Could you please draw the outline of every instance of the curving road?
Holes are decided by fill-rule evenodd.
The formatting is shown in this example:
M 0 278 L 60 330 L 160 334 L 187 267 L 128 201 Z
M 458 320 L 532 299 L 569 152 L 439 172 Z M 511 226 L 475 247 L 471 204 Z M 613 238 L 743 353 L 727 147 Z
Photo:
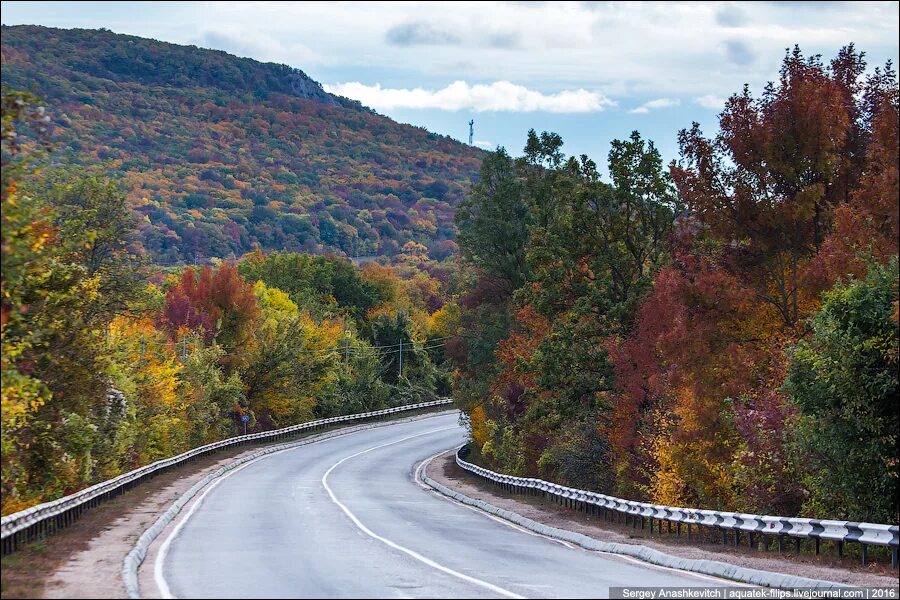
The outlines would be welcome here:
M 686 586 L 717 585 L 708 578 L 660 568 L 614 556 L 581 550 L 529 533 L 426 490 L 414 480 L 413 466 L 418 462 L 466 441 L 455 413 L 363 431 L 270 455 L 233 472 L 211 486 L 164 540 L 154 565 L 156 582 L 164 595 L 186 598 L 359 598 L 606 597 L 609 585 Z

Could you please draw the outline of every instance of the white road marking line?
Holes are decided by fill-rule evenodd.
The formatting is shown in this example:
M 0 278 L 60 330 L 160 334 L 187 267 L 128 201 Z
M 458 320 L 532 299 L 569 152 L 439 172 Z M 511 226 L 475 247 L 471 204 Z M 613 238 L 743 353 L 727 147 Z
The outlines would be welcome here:
M 593 551 L 611 557 L 624 559 L 641 565 L 648 568 L 659 570 L 670 571 L 704 580 L 715 582 L 724 586 L 760 588 L 761 587 L 747 582 L 737 582 L 717 577 L 660 565 L 656 565 L 630 556 L 600 551 Z
M 449 451 L 445 450 L 430 457 L 419 463 L 414 473 L 415 482 L 421 487 L 462 508 L 467 509 L 504 525 L 526 534 L 544 539 L 566 547 L 575 550 L 587 552 L 588 550 L 561 540 L 524 528 L 516 524 L 481 510 L 475 507 L 464 504 L 454 499 L 441 494 L 426 484 L 421 479 L 421 473 L 433 459 Z
M 172 593 L 165 579 L 163 572 L 163 565 L 170 546 L 188 520 L 199 507 L 207 495 L 224 480 L 243 469 L 263 459 L 280 454 L 296 448 L 286 448 L 286 449 L 262 456 L 246 463 L 219 477 L 208 486 L 197 500 L 193 503 L 188 511 L 167 537 L 161 546 L 154 562 L 154 576 L 155 582 L 163 598 L 168 599 L 177 598 Z
M 194 501 L 189 510 L 170 533 L 161 545 L 154 564 L 154 579 L 161 596 L 166 599 L 173 599 L 177 597 L 172 594 L 164 576 L 163 567 L 165 559 L 172 542 L 180 532 L 182 528 L 203 501 L 207 494 L 225 479 L 244 468 L 261 460 L 295 449 L 315 445 L 356 433 L 369 430 L 362 429 L 341 433 L 305 444 L 301 444 L 261 456 L 238 467 L 226 474 L 218 478 L 207 487 L 198 499 Z M 418 419 L 410 422 L 422 421 L 445 416 L 443 413 Z M 406 424 L 403 420 L 397 424 Z
M 669 571 L 684 575 L 715 582 L 728 586 L 760 587 L 749 583 L 735 582 L 729 580 L 707 575 L 654 564 L 627 555 L 588 549 L 524 528 L 516 524 L 481 510 L 476 507 L 461 503 L 433 489 L 421 480 L 421 472 L 432 460 L 457 448 L 437 453 L 421 462 L 417 467 L 414 473 L 415 482 L 423 488 L 436 494 L 446 500 L 480 514 L 518 531 L 555 542 L 574 550 L 600 554 L 613 558 L 624 559 L 650 569 Z
M 458 428 L 454 426 L 429 431 L 399 439 L 385 444 L 378 445 L 345 457 L 330 467 L 322 477 L 321 482 L 331 499 L 351 520 L 363 533 L 435 569 L 452 576 L 510 598 L 521 599 L 525 597 L 485 581 L 461 573 L 434 561 L 416 552 L 375 533 L 366 527 L 344 504 L 339 501 L 329 486 L 327 480 L 330 473 L 341 464 L 350 459 L 375 450 L 400 443 L 415 438 Z

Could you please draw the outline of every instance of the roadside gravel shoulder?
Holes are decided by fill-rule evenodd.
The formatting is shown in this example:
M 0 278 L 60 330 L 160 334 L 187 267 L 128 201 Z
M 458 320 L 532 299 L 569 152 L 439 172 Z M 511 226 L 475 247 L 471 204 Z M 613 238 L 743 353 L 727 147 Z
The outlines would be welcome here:
M 846 568 L 832 564 L 833 560 L 827 557 L 766 554 L 745 548 L 736 549 L 711 543 L 688 542 L 684 537 L 667 536 L 663 538 L 650 537 L 648 533 L 604 521 L 597 517 L 574 512 L 542 498 L 507 494 L 460 468 L 455 463 L 453 450 L 432 460 L 423 471 L 425 475 L 454 492 L 516 514 L 541 524 L 577 533 L 601 542 L 640 545 L 678 558 L 726 562 L 740 567 L 861 587 L 898 587 L 897 577 L 890 573 L 890 565 L 871 564 L 866 570 Z
M 168 471 L 87 512 L 75 523 L 53 536 L 2 559 L 2 574 L 0 578 L 3 599 L 24 598 L 127 598 L 128 594 L 122 578 L 123 561 L 143 533 L 177 500 L 207 475 L 255 453 L 265 446 L 251 446 L 222 451 Z M 436 416 L 443 412 L 429 412 L 370 423 L 377 426 Z M 316 438 L 331 434 L 342 428 L 337 427 L 302 437 Z
M 175 500 L 205 475 L 256 450 L 252 448 L 241 448 L 215 454 L 164 473 L 112 500 L 97 506 L 68 528 L 45 540 L 3 559 L 3 598 L 126 598 L 127 594 L 121 576 L 122 561 L 146 527 Z

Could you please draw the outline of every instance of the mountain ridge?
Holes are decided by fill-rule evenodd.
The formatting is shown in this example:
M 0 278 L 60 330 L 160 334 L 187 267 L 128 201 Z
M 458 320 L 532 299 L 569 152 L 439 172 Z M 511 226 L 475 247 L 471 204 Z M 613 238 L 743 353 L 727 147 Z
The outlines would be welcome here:
M 414 126 L 397 123 L 354 101 L 329 93 L 300 69 L 233 56 L 223 51 L 174 44 L 100 30 L 2 26 L 3 85 L 32 92 L 45 99 L 56 124 L 57 149 L 53 161 L 77 167 L 102 163 L 129 191 L 129 202 L 139 217 L 138 236 L 145 250 L 159 262 L 192 262 L 198 259 L 239 255 L 254 248 L 341 252 L 347 255 L 397 255 L 409 241 L 425 246 L 434 259 L 455 253 L 453 210 L 476 177 L 483 151 Z

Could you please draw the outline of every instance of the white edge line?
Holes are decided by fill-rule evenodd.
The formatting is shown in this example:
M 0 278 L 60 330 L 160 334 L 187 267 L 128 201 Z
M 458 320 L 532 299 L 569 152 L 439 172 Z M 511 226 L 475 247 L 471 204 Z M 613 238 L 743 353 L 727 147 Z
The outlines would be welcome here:
M 458 448 L 452 448 L 438 453 L 422 461 L 415 470 L 414 475 L 415 481 L 422 487 L 434 493 L 440 497 L 461 507 L 466 508 L 516 530 L 537 537 L 543 538 L 562 545 L 572 549 L 604 555 L 614 558 L 620 558 L 640 565 L 650 569 L 674 572 L 681 575 L 685 575 L 722 584 L 726 586 L 759 587 L 749 583 L 742 583 L 694 572 L 654 564 L 626 555 L 585 548 L 530 530 L 473 506 L 469 506 L 443 494 L 430 486 L 420 478 L 422 472 L 432 460 Z
M 378 445 L 345 457 L 337 462 L 328 469 L 322 477 L 321 482 L 331 499 L 351 520 L 363 533 L 435 569 L 462 580 L 484 588 L 506 597 L 517 599 L 523 599 L 524 597 L 513 592 L 487 582 L 456 571 L 422 555 L 415 551 L 407 548 L 377 534 L 366 527 L 344 504 L 339 501 L 329 486 L 327 480 L 330 473 L 341 464 L 350 459 L 375 450 L 403 442 L 408 440 L 442 431 L 455 430 L 455 426 L 433 430 L 406 437 L 384 444 Z
M 550 541 L 568 548 L 586 552 L 590 552 L 589 550 L 572 544 L 566 541 L 551 537 L 528 529 L 489 513 L 482 511 L 476 507 L 467 505 L 452 498 L 444 495 L 427 484 L 421 477 L 422 472 L 425 470 L 432 460 L 450 451 L 451 450 L 445 450 L 431 456 L 420 462 L 414 472 L 414 479 L 417 484 L 424 489 L 460 507 L 476 513 L 523 533 Z
M 293 446 L 257 457 L 221 476 L 208 485 L 201 496 L 193 503 L 187 513 L 182 516 L 180 520 L 166 538 L 161 545 L 154 562 L 154 581 L 162 597 L 168 599 L 177 598 L 172 594 L 164 576 L 164 561 L 168 552 L 170 545 L 182 528 L 202 502 L 206 495 L 223 480 L 240 470 L 256 462 L 284 452 L 333 440 L 333 439 L 394 424 L 404 424 L 408 422 L 416 422 L 449 415 L 449 412 L 440 412 L 432 415 L 427 415 L 420 418 L 410 417 L 411 420 L 402 420 L 395 423 L 389 423 L 377 424 L 373 427 L 360 429 L 350 428 L 344 432 L 338 431 L 321 439 L 308 441 L 300 440 Z
M 171 544 L 178 535 L 183 527 L 203 502 L 206 496 L 223 481 L 241 470 L 261 460 L 286 452 L 296 448 L 288 448 L 261 456 L 242 465 L 219 477 L 207 487 L 199 498 L 193 502 L 189 510 L 176 525 L 161 545 L 154 562 L 154 580 L 163 598 L 168 599 L 177 598 L 171 592 L 163 573 L 163 565 Z

